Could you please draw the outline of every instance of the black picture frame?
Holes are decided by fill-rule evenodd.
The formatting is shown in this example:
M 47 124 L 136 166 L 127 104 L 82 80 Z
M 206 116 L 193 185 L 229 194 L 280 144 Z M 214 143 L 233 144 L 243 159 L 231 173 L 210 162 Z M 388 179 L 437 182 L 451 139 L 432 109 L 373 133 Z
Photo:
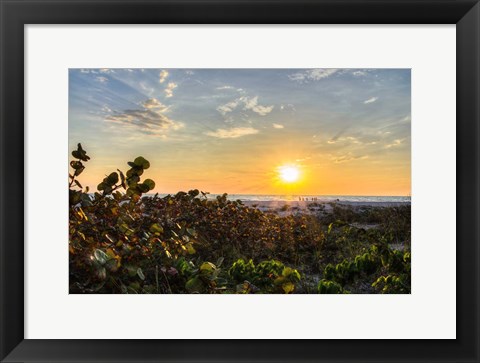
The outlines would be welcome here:
M 81 1 L 56 0 L 0 0 L 1 27 L 0 172 L 0 271 L 1 275 L 0 308 L 0 359 L 5 362 L 135 362 L 139 361 L 182 362 L 376 362 L 479 362 L 479 223 L 479 148 L 480 6 L 477 0 L 402 0 L 353 0 L 331 1 L 284 0 L 272 1 L 158 0 L 122 1 L 118 0 Z M 29 24 L 156 24 L 161 23 L 226 24 L 456 24 L 457 97 L 456 136 L 457 269 L 457 339 L 451 340 L 91 340 L 24 340 L 24 71 L 24 25 Z M 252 329 L 261 329 L 252 321 Z

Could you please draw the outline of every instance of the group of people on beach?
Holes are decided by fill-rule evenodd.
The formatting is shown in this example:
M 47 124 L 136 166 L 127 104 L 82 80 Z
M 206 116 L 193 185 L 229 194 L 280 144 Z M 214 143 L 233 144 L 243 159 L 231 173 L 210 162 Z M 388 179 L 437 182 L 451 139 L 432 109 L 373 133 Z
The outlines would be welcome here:
M 309 201 L 309 198 L 307 197 L 299 197 L 299 201 Z M 312 197 L 311 196 L 310 201 L 316 201 L 319 199 L 316 197 Z

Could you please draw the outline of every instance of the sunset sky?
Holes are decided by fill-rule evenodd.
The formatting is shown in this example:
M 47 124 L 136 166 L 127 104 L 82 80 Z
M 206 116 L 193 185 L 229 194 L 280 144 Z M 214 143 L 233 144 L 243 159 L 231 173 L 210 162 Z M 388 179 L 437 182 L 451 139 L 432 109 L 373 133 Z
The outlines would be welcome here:
M 151 166 L 143 175 L 156 181 L 155 193 L 173 193 L 197 188 L 210 193 L 251 194 L 349 195 L 382 195 L 401 196 L 410 194 L 411 142 L 411 77 L 409 69 L 70 69 L 69 74 L 69 148 L 71 152 L 79 141 L 91 158 L 79 180 L 93 191 L 106 174 L 119 169 L 125 171 L 129 168 L 126 163 L 141 155 L 150 161 Z

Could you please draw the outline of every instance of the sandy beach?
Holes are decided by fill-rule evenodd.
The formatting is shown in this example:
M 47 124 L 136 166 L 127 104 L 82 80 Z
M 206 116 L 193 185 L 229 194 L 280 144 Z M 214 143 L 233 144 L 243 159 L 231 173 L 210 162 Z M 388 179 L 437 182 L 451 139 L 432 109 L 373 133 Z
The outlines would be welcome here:
M 330 213 L 335 205 L 344 206 L 348 206 L 356 209 L 376 207 L 393 207 L 410 205 L 410 202 L 364 202 L 342 201 L 337 201 L 333 202 L 329 201 L 296 201 L 242 201 L 244 205 L 256 208 L 264 212 L 269 212 L 278 214 L 279 216 L 283 216 L 293 214 L 305 214 Z

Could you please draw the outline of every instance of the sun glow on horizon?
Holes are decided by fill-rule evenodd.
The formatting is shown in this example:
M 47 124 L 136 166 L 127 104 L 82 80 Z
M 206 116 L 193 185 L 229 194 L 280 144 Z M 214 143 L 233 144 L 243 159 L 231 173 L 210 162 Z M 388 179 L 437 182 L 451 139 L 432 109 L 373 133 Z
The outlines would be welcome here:
M 287 183 L 292 183 L 298 181 L 300 174 L 300 172 L 298 168 L 294 166 L 286 165 L 285 166 L 281 166 L 279 169 L 279 175 L 281 180 Z

